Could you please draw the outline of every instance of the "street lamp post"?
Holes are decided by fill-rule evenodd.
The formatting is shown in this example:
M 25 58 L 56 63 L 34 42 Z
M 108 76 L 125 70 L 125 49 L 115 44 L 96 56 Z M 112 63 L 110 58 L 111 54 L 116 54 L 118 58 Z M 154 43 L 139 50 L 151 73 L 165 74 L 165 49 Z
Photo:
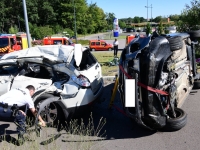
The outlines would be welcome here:
M 74 0 L 73 0 L 74 12 L 74 33 L 76 41 L 76 45 L 77 43 L 77 35 L 76 32 L 77 34 L 76 27 L 76 18 L 75 5 Z
M 31 46 L 30 35 L 28 22 L 27 11 L 26 6 L 26 2 L 27 1 L 23 0 L 23 5 L 24 15 L 25 21 L 26 31 L 28 43 L 28 44 L 29 49 Z

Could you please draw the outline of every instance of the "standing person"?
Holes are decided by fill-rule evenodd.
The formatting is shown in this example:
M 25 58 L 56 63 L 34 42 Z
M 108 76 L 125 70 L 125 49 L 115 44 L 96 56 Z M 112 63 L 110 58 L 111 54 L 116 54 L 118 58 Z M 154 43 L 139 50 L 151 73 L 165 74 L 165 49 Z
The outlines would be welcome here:
M 74 39 L 72 38 L 71 36 L 69 40 L 68 38 L 68 45 L 70 45 L 74 44 L 72 40 Z
M 117 39 L 115 39 L 114 43 L 113 41 L 114 49 L 114 58 L 116 56 L 117 58 L 118 47 L 119 43 Z
M 100 40 L 100 37 L 98 35 L 98 40 Z
M 25 88 L 20 88 L 12 89 L 6 93 L 0 96 L 0 118 L 6 118 L 14 119 L 14 122 L 17 126 L 17 131 L 19 132 L 18 137 L 18 139 L 24 141 L 24 140 L 23 136 L 26 131 L 25 125 L 26 123 L 26 110 L 25 111 L 19 110 L 19 107 L 26 106 L 26 108 L 28 107 L 35 117 L 37 115 L 36 108 L 35 110 L 34 104 L 31 97 L 32 97 L 35 92 L 35 90 L 34 86 L 30 85 Z M 39 117 L 40 125 L 42 126 L 46 126 L 46 125 L 40 115 Z

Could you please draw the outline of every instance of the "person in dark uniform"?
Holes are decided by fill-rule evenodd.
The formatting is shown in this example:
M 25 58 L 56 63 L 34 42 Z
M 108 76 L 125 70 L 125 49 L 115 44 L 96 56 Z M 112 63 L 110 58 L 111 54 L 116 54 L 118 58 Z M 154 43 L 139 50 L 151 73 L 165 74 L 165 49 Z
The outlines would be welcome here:
M 115 39 L 114 43 L 113 41 L 114 51 L 114 57 L 117 57 L 118 47 L 119 43 L 117 39 Z
M 19 109 L 19 107 L 26 106 L 28 107 L 35 117 L 37 114 L 36 109 L 35 109 L 33 101 L 31 97 L 35 93 L 35 89 L 34 86 L 30 85 L 25 88 L 20 88 L 12 89 L 6 93 L 0 96 L 0 118 L 10 118 L 12 121 L 12 118 L 14 122 L 17 126 L 17 131 L 19 132 L 18 137 L 18 139 L 20 139 L 24 140 L 23 136 L 26 131 L 25 124 L 26 126 L 26 120 L 25 122 L 26 116 L 26 109 L 25 112 Z M 42 126 L 46 126 L 46 124 L 41 117 L 40 115 L 39 117 L 40 125 Z

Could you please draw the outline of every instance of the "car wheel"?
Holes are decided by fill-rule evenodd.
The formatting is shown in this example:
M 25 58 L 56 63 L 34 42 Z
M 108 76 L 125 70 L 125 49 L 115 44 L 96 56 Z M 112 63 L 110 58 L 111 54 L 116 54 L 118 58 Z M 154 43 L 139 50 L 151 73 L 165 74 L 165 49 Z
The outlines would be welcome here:
M 166 127 L 165 125 L 164 130 L 169 131 L 175 131 L 179 130 L 185 126 L 187 122 L 187 115 L 184 110 L 183 110 L 179 108 L 175 108 L 175 112 L 177 116 L 178 117 L 174 118 L 167 119 Z
M 95 51 L 94 47 L 92 50 L 93 51 Z
M 194 83 L 193 88 L 196 89 L 200 89 L 200 80 L 195 80 Z
M 108 51 L 112 51 L 111 47 L 110 49 L 109 47 Z
M 179 36 L 175 36 L 177 37 L 168 38 L 168 39 L 170 46 L 171 51 L 173 51 L 181 49 L 183 47 L 183 43 L 181 37 Z
M 195 39 L 200 37 L 200 30 L 196 30 L 187 32 L 190 36 L 191 40 L 195 40 Z
M 50 123 L 56 125 L 61 122 L 62 115 L 63 115 L 61 107 L 56 103 L 52 102 L 54 103 L 51 103 L 44 108 L 45 109 L 41 111 L 40 115 L 43 120 L 48 123 Z M 41 102 L 50 97 L 51 96 L 53 95 L 50 94 L 44 94 L 42 95 L 37 99 L 36 106 Z

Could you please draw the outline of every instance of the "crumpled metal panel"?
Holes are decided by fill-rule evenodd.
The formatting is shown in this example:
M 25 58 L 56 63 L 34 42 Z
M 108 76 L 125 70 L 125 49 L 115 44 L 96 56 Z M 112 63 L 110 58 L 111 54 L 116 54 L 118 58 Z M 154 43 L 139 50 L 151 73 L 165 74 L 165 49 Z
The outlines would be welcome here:
M 74 82 L 71 80 L 70 79 L 67 83 L 63 84 L 63 89 L 61 93 L 61 95 L 71 95 L 77 93 L 79 90 L 79 85 L 78 85 Z

